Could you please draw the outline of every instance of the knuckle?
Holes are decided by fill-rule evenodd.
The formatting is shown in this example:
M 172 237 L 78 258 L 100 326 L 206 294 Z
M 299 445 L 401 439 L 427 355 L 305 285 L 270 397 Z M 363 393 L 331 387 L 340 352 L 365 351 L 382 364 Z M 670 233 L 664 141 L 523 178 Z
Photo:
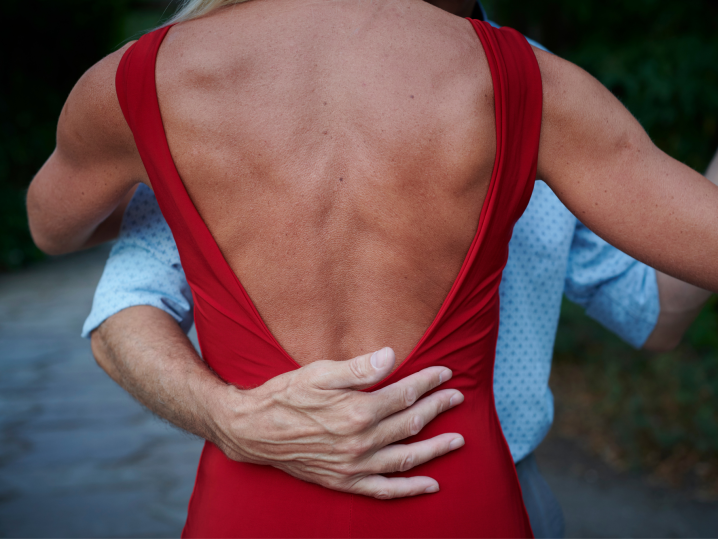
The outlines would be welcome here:
M 421 416 L 416 415 L 411 417 L 408 424 L 408 431 L 411 436 L 415 435 L 419 433 L 422 429 L 424 425 L 423 418 L 422 420 Z
M 454 396 L 450 393 L 441 396 L 441 398 L 437 399 L 436 408 L 436 415 L 437 415 L 449 409 L 451 397 Z
M 385 489 L 380 489 L 376 491 L 375 491 L 373 495 L 374 498 L 381 500 L 387 500 L 393 498 L 392 494 L 389 490 Z
M 435 396 L 432 408 L 432 412 L 434 417 L 449 409 L 450 407 L 450 401 L 453 394 L 447 390 L 446 392 L 437 393 Z
M 354 376 L 359 379 L 362 380 L 368 375 L 367 362 L 360 359 L 362 358 L 354 358 L 348 364 L 349 368 Z
M 332 368 L 331 362 L 327 361 L 316 361 L 298 370 L 298 377 L 304 382 L 314 385 L 320 385 L 327 380 L 331 379 L 334 374 Z
M 360 432 L 365 430 L 371 426 L 373 422 L 373 417 L 366 412 L 362 411 L 355 411 L 352 415 L 350 420 L 353 430 Z
M 431 460 L 445 454 L 450 451 L 450 442 L 446 442 L 441 444 L 435 444 L 431 451 Z
M 335 445 L 335 449 L 342 459 L 354 460 L 355 456 L 355 445 L 353 440 L 347 440 Z
M 414 455 L 410 453 L 411 454 L 404 455 L 401 459 L 398 467 L 398 471 L 403 472 L 407 471 L 414 467 L 415 460 Z
M 409 407 L 415 403 L 417 399 L 417 389 L 413 386 L 409 386 L 404 388 L 402 394 L 403 392 L 403 400 L 405 407 Z

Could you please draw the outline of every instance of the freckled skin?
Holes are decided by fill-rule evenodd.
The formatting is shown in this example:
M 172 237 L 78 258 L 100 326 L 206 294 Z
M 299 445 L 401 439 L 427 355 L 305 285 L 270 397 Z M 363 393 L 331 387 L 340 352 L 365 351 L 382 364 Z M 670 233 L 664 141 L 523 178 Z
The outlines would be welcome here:
M 158 55 L 157 75 L 160 104 L 172 154 L 185 185 L 233 270 L 239 277 L 271 331 L 290 354 L 302 364 L 329 357 L 345 358 L 388 345 L 394 348 L 399 362 L 407 355 L 433 320 L 459 271 L 475 231 L 494 161 L 495 133 L 490 73 L 477 38 L 469 23 L 426 4 L 413 5 L 408 15 L 387 5 L 377 17 L 353 16 L 350 6 L 341 17 L 284 2 L 291 21 L 267 50 L 257 47 L 269 6 L 249 3 L 170 31 Z M 386 30 L 406 25 L 406 33 Z M 322 48 L 309 47 L 310 41 L 322 42 Z M 227 55 L 227 49 L 248 53 Z M 236 32 L 238 24 L 248 31 Z
M 330 3 L 319 0 L 259 0 L 231 7 L 171 28 L 158 54 L 156 77 L 161 111 L 172 155 L 187 189 L 232 269 L 239 277 L 268 326 L 287 351 L 302 364 L 325 358 L 348 358 L 386 346 L 394 347 L 399 362 L 408 354 L 435 317 L 458 272 L 474 234 L 494 162 L 496 145 L 492 82 L 485 55 L 470 23 L 419 0 Z M 579 68 L 552 55 L 535 50 L 542 75 L 544 103 L 537 173 L 570 209 L 601 236 L 638 259 L 708 289 L 718 290 L 718 187 L 656 149 L 638 123 L 606 89 Z M 138 182 L 150 184 L 117 100 L 113 82 L 122 49 L 96 64 L 76 85 L 59 120 L 57 149 L 31 184 L 27 199 L 30 228 L 38 245 L 50 253 L 68 252 L 93 243 Z
M 469 24 L 416 0 L 331 0 L 256 0 L 174 28 L 160 51 L 156 80 L 170 146 L 186 186 L 234 270 L 238 273 L 275 336 L 303 364 L 318 359 L 345 359 L 389 344 L 401 361 L 430 322 L 453 281 L 474 232 L 495 152 L 493 96 L 485 58 Z M 551 55 L 535 51 L 542 74 L 544 105 L 538 168 L 540 176 L 585 223 L 633 256 L 718 290 L 718 191 L 700 176 L 656 150 L 637 123 L 607 91 L 581 70 Z M 263 400 L 226 384 L 207 368 L 170 315 L 152 307 L 137 306 L 114 315 L 93 334 L 93 350 L 100 365 L 146 406 L 175 424 L 209 440 L 237 461 L 254 444 L 244 433 L 275 423 L 287 444 L 264 443 L 262 463 L 302 471 L 307 461 L 296 459 L 295 447 L 314 447 L 312 460 L 321 463 L 326 446 L 335 465 L 339 443 L 316 443 L 314 410 L 346 421 L 346 409 L 332 408 L 324 391 L 300 415 L 311 424 L 312 439 L 285 434 L 298 405 L 258 407 Z M 126 47 L 95 64 L 75 86 L 59 119 L 56 150 L 31 183 L 27 200 L 32 237 L 44 251 L 60 254 L 110 239 L 138 182 L 150 184 L 118 103 L 114 85 L 116 69 Z M 413 477 L 413 488 L 388 492 L 401 497 L 425 492 L 427 483 Z M 356 360 L 330 364 L 332 373 L 363 371 Z M 312 379 L 313 365 L 292 373 L 290 380 Z M 395 385 L 396 397 L 384 393 L 382 409 L 406 392 Z M 410 412 L 431 399 L 441 398 L 442 390 L 416 402 Z M 450 449 L 437 443 L 430 452 L 439 457 Z M 311 479 L 321 484 L 328 475 L 324 469 Z M 402 463 L 417 456 L 407 445 Z M 463 1 L 440 2 L 454 11 Z M 284 380 L 285 387 L 307 387 Z M 270 427 L 261 438 L 272 440 Z M 351 409 L 360 412 L 366 400 Z

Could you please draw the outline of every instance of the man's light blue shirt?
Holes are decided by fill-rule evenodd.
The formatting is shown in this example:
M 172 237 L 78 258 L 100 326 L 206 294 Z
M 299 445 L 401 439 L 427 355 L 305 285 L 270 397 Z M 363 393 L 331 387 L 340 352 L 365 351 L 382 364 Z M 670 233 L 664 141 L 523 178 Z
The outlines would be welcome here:
M 563 294 L 586 309 L 588 314 L 634 346 L 640 347 L 654 328 L 659 312 L 658 293 L 654 270 L 638 262 L 604 242 L 579 222 L 562 204 L 544 182 L 537 181 L 529 206 L 516 225 L 509 247 L 509 257 L 500 288 L 500 326 L 494 376 L 494 387 L 497 412 L 514 460 L 518 461 L 534 450 L 545 436 L 553 420 L 553 398 L 548 385 L 554 342 Z M 127 209 L 119 238 L 112 250 L 96 292 L 91 312 L 83 327 L 83 336 L 87 336 L 106 319 L 121 310 L 135 305 L 152 305 L 172 315 L 187 332 L 191 326 L 193 301 L 172 235 L 150 190 L 142 184 Z
M 641 347 L 655 326 L 660 310 L 655 271 L 604 242 L 577 220 L 542 181 L 537 181 L 528 208 L 516 224 L 509 248 L 509 256 L 500 287 L 500 324 L 494 375 L 495 404 L 503 430 L 515 463 L 531 453 L 544 438 L 553 421 L 553 397 L 548 385 L 553 349 L 563 294 L 586 309 L 586 313 L 635 347 Z M 126 210 L 119 238 L 112 250 L 96 292 L 91 312 L 83 327 L 85 338 L 107 318 L 128 307 L 140 305 L 155 306 L 172 315 L 186 332 L 191 328 L 193 303 L 172 235 L 152 192 L 141 184 Z

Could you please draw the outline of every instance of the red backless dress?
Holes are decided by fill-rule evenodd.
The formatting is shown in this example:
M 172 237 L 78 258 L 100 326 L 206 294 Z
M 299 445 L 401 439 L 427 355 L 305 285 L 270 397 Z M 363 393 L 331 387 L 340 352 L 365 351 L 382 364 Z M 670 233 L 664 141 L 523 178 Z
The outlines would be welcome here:
M 440 482 L 440 493 L 385 501 L 334 491 L 296 479 L 273 467 L 232 462 L 212 442 L 205 443 L 182 537 L 532 537 L 513 462 L 495 411 L 493 392 L 494 357 L 499 324 L 499 285 L 513 227 L 529 201 L 535 179 L 542 106 L 541 76 L 534 54 L 523 36 L 511 29 L 496 29 L 487 24 L 471 20 L 487 56 L 494 85 L 496 125 L 496 158 L 488 192 L 480 214 L 477 231 L 459 274 L 437 316 L 409 356 L 392 375 L 369 390 L 378 389 L 436 363 L 453 369 L 453 379 L 442 387 L 458 388 L 465 396 L 464 404 L 440 415 L 408 443 L 451 431 L 463 434 L 466 446 L 399 475 L 428 475 Z M 124 53 L 116 77 L 117 94 L 164 215 L 174 235 L 195 302 L 195 321 L 203 358 L 222 379 L 243 387 L 255 387 L 278 375 L 299 367 L 270 333 L 236 275 L 232 271 L 188 195 L 172 160 L 159 110 L 155 82 L 155 59 L 168 27 L 147 34 Z

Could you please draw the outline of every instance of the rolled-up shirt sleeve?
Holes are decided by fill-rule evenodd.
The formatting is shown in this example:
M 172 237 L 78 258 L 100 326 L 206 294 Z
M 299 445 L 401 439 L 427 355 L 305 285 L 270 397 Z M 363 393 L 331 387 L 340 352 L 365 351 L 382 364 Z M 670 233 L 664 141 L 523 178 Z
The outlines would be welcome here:
M 568 299 L 584 307 L 587 314 L 636 348 L 640 348 L 653 330 L 657 322 L 660 311 L 660 305 L 655 270 L 639 262 L 615 248 L 594 234 L 579 222 L 576 229 L 570 251 L 566 276 L 565 293 Z
M 156 307 L 170 314 L 187 333 L 191 328 L 193 323 L 193 301 L 191 292 L 181 265 L 178 251 L 170 229 L 162 215 L 153 193 L 147 186 L 140 185 L 126 210 L 118 239 L 112 249 L 95 293 L 91 311 L 83 326 L 82 337 L 89 338 L 91 332 L 109 317 L 126 308 L 139 305 L 148 305 Z

